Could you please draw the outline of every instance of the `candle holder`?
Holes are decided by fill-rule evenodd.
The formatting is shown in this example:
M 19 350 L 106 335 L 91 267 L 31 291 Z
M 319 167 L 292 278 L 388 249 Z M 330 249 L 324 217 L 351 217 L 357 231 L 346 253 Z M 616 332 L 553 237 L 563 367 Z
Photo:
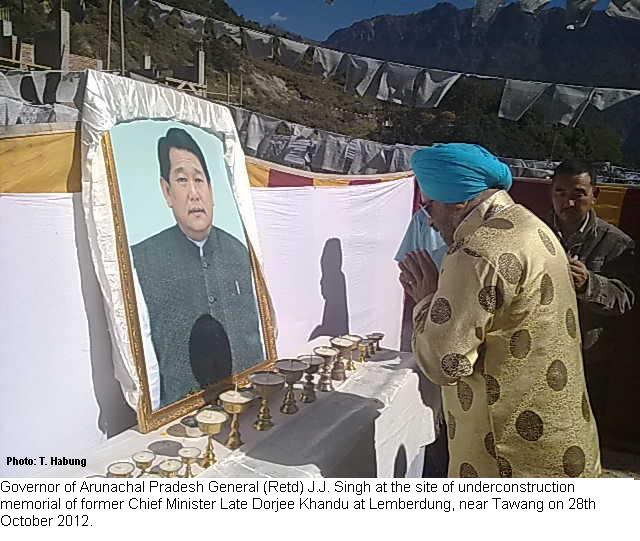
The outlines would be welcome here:
M 301 402 L 306 403 L 311 403 L 316 400 L 316 396 L 314 388 L 314 376 L 319 370 L 324 361 L 322 357 L 315 355 L 302 355 L 297 358 L 304 362 L 308 363 L 309 367 L 305 371 L 305 381 L 300 398 Z
M 380 332 L 374 332 L 376 333 L 371 333 L 367 335 L 367 338 L 373 339 L 375 341 L 376 351 L 381 351 L 382 347 L 381 349 L 380 343 L 383 338 L 384 338 L 384 334 Z
M 320 379 L 318 385 L 318 390 L 322 392 L 329 392 L 334 390 L 331 378 L 332 363 L 339 353 L 337 349 L 325 346 L 324 346 L 314 348 L 314 353 L 322 358 L 324 362 L 320 374 Z
M 220 394 L 219 398 L 225 411 L 232 415 L 229 435 L 225 444 L 228 448 L 234 450 L 240 447 L 243 443 L 241 439 L 239 427 L 239 415 L 248 409 L 249 406 L 255 397 L 252 393 L 244 391 L 230 390 Z
M 173 478 L 177 477 L 179 472 L 182 467 L 182 461 L 177 459 L 167 459 L 163 461 L 159 464 L 159 469 L 161 477 L 168 478 Z
M 192 466 L 200 458 L 201 452 L 199 448 L 195 447 L 182 447 L 178 452 L 183 464 L 185 465 L 185 471 L 184 478 L 193 478 Z
M 360 342 L 359 347 L 360 357 L 359 359 L 361 363 L 366 363 L 371 355 L 371 343 L 369 339 L 364 339 Z
M 294 414 L 298 411 L 298 407 L 296 403 L 293 386 L 297 382 L 301 379 L 303 373 L 309 367 L 308 363 L 295 359 L 284 359 L 279 361 L 275 365 L 277 370 L 284 375 L 286 384 L 288 386 L 280 412 L 284 414 Z
M 331 373 L 331 379 L 338 381 L 344 381 L 347 377 L 345 369 L 345 356 L 354 346 L 354 342 L 342 337 L 336 337 L 330 340 L 331 345 L 338 350 L 338 355 L 335 361 L 334 361 Z
M 375 341 L 369 338 L 367 338 L 363 341 L 367 344 L 368 351 L 367 349 L 367 359 L 375 355 L 376 351 L 376 346 Z
M 208 442 L 205 454 L 201 461 L 202 468 L 206 469 L 216 463 L 216 459 L 213 447 L 213 436 L 219 433 L 228 419 L 228 415 L 221 411 L 210 409 L 205 409 L 196 414 L 196 420 L 201 431 L 208 436 Z
M 107 469 L 107 478 L 130 478 L 135 470 L 135 466 L 129 462 L 121 461 L 110 464 Z
M 274 426 L 272 420 L 268 403 L 269 398 L 283 387 L 285 382 L 285 377 L 281 374 L 269 371 L 259 371 L 250 375 L 249 379 L 253 385 L 256 393 L 261 397 L 261 403 L 257 418 L 253 425 L 254 429 L 261 431 L 265 431 L 270 429 Z
M 145 450 L 133 454 L 132 459 L 139 470 L 140 468 L 140 474 L 136 477 L 142 477 L 146 475 L 151 467 L 157 455 L 151 451 Z
M 364 338 L 358 335 L 348 334 L 341 337 L 353 342 L 354 344 L 353 348 L 349 350 L 349 360 L 348 358 L 346 369 L 352 371 L 356 369 L 354 362 L 353 355 L 353 351 L 360 351 L 360 344 Z M 360 353 L 359 362 L 364 362 L 361 351 Z

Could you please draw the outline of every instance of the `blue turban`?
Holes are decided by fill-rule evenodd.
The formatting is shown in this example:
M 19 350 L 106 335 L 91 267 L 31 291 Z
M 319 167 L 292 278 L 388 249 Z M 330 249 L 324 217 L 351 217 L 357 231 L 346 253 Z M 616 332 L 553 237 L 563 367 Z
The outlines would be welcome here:
M 487 189 L 496 188 L 508 190 L 512 184 L 512 177 L 509 167 L 484 148 L 478 145 L 462 143 L 448 143 L 446 144 L 437 144 L 417 150 L 411 158 L 411 164 L 421 189 L 430 199 L 445 203 L 459 203 L 468 201 Z

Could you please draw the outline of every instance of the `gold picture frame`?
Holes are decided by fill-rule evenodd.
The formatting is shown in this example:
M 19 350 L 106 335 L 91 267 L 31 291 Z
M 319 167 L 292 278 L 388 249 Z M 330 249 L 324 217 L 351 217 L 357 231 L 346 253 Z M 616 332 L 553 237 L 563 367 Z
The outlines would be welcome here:
M 152 409 L 150 390 L 145 361 L 138 309 L 138 305 L 134 289 L 132 266 L 116 167 L 110 133 L 106 132 L 101 141 L 105 164 L 113 217 L 117 256 L 131 352 L 138 376 L 140 396 L 137 409 L 138 428 L 143 433 L 150 432 L 198 409 L 210 402 L 209 397 L 215 397 L 223 390 L 237 384 L 243 386 L 248 384 L 248 375 L 255 371 L 273 368 L 277 356 L 272 306 L 264 277 L 253 248 L 247 238 L 252 274 L 254 281 L 264 349 L 267 359 L 243 371 L 221 380 L 202 390 L 189 395 L 182 399 L 156 410 Z

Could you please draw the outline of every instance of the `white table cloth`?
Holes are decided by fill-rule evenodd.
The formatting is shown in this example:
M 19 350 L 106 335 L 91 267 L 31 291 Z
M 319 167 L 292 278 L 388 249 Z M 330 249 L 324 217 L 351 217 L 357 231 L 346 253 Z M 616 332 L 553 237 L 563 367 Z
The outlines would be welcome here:
M 357 363 L 357 370 L 348 374 L 348 380 L 335 386 L 335 391 L 324 393 L 316 391 L 318 400 L 311 404 L 298 403 L 299 413 L 287 416 L 278 411 L 285 391 L 272 396 L 270 404 L 275 426 L 271 431 L 257 432 L 251 426 L 257 415 L 258 401 L 241 417 L 240 428 L 244 445 L 233 452 L 222 445 L 228 433 L 228 426 L 216 437 L 215 450 L 218 463 L 204 471 L 194 465 L 194 473 L 204 477 L 384 477 L 421 475 L 424 447 L 435 440 L 434 408 L 428 405 L 439 393 L 416 371 L 414 355 L 384 349 L 365 364 Z M 83 477 L 91 475 L 104 475 L 109 464 L 119 460 L 129 460 L 133 453 L 148 448 L 157 453 L 156 465 L 165 457 L 175 457 L 182 446 L 194 446 L 205 449 L 207 437 L 191 438 L 186 436 L 178 421 L 150 433 L 142 435 L 134 429 L 127 430 L 96 449 L 87 458 L 87 467 L 62 467 L 45 469 L 33 473 L 45 477 Z

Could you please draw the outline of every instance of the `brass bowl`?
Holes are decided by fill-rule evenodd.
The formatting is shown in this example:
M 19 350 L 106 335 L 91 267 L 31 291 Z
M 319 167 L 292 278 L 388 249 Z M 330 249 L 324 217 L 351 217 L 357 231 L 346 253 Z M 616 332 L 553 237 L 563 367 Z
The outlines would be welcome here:
M 339 351 L 333 347 L 322 346 L 314 348 L 314 354 L 323 358 L 325 363 L 334 358 L 339 354 Z
M 121 461 L 110 464 L 107 469 L 107 478 L 127 478 L 131 477 L 135 469 L 135 467 L 132 463 L 124 461 Z
M 206 434 L 211 436 L 219 433 L 224 425 L 229 419 L 228 415 L 222 411 L 210 409 L 202 409 L 196 416 L 196 420 L 201 431 Z
M 310 366 L 304 371 L 309 374 L 314 374 L 318 372 L 321 366 L 324 362 L 324 358 L 318 355 L 300 355 L 297 359 L 307 363 Z
M 273 371 L 258 371 L 253 373 L 248 377 L 254 387 L 256 393 L 262 398 L 268 398 L 284 387 L 285 381 L 284 375 Z
M 374 340 L 375 342 L 376 351 L 380 351 L 382 349 L 380 343 L 384 337 L 384 333 L 379 332 L 375 332 L 367 335 L 367 338 Z
M 138 469 L 145 471 L 151 467 L 157 455 L 151 451 L 145 450 L 138 452 L 134 453 L 131 457 L 135 464 Z
M 352 341 L 357 346 L 364 339 L 361 336 L 352 334 L 347 334 L 340 337 Z
M 179 472 L 183 465 L 182 460 L 172 459 L 167 459 L 159 464 L 159 468 L 161 476 L 167 478 L 173 478 L 177 476 Z
M 340 355 L 348 351 L 352 350 L 355 346 L 354 342 L 344 337 L 335 337 L 330 340 L 331 345 L 338 350 Z
M 277 361 L 275 365 L 277 370 L 284 375 L 287 384 L 291 385 L 299 381 L 305 370 L 309 369 L 309 364 L 303 361 L 296 359 L 284 359 Z
M 201 452 L 199 448 L 195 447 L 182 447 L 178 452 L 180 457 L 185 464 L 193 464 L 201 457 Z
M 247 391 L 240 391 L 230 390 L 220 394 L 219 399 L 225 411 L 230 414 L 238 414 L 242 413 L 248 409 L 255 397 L 253 394 Z

